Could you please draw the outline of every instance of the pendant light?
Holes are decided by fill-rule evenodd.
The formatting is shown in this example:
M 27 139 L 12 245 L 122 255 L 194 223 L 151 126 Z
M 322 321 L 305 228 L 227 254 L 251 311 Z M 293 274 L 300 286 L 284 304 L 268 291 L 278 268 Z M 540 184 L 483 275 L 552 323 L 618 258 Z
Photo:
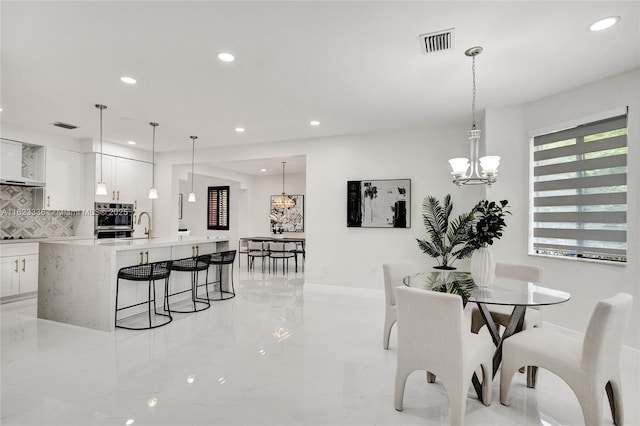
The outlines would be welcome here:
M 196 196 L 194 190 L 194 162 L 195 144 L 195 140 L 199 137 L 195 136 L 189 136 L 192 140 L 192 152 L 191 173 L 191 178 L 192 182 L 191 187 L 191 191 L 188 195 L 188 202 L 196 202 Z
M 295 205 L 295 201 L 289 197 L 285 193 L 285 166 L 286 162 L 282 162 L 283 167 L 282 180 L 282 194 L 273 201 L 273 207 L 279 209 L 284 209 L 293 207 Z
M 479 152 L 479 143 L 481 131 L 476 128 L 475 111 L 476 92 L 475 69 L 475 57 L 484 51 L 482 47 L 477 46 L 466 50 L 465 55 L 472 58 L 473 91 L 472 102 L 472 128 L 468 132 L 470 143 L 470 159 L 466 158 L 453 158 L 449 160 L 452 169 L 451 173 L 454 177 L 453 183 L 460 187 L 463 185 L 469 185 L 486 184 L 490 186 L 497 181 L 498 168 L 500 161 L 500 156 L 486 156 L 478 158 Z
M 102 132 L 103 125 L 103 121 L 102 114 L 103 110 L 107 108 L 107 106 L 101 104 L 97 104 L 94 106 L 100 110 L 100 180 L 97 185 L 96 190 L 96 195 L 107 196 L 107 189 L 106 185 L 103 180 L 103 130 Z
M 157 190 L 155 186 L 155 132 L 156 128 L 159 124 L 155 122 L 148 123 L 153 127 L 152 148 L 152 185 L 149 190 L 148 199 L 157 199 L 158 195 Z

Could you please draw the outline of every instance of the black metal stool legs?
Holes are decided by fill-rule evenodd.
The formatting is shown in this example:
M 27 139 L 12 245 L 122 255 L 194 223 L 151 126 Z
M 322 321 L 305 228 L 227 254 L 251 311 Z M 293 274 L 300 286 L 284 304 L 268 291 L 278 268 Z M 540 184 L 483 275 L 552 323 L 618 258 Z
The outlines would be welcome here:
M 233 279 L 234 271 L 233 265 L 236 254 L 236 250 L 229 250 L 231 251 L 216 252 L 211 255 L 210 265 L 215 265 L 217 268 L 217 279 L 211 282 L 215 287 L 216 282 L 220 287 L 220 295 L 211 299 L 212 300 L 226 300 L 235 297 L 235 291 Z M 229 281 L 231 284 L 230 292 L 228 286 L 225 291 L 223 284 L 223 269 L 224 265 L 229 265 L 229 272 L 231 276 Z M 253 262 L 253 258 L 251 258 L 249 262 Z M 215 288 L 214 290 L 214 297 L 215 295 Z
M 138 330 L 151 329 L 163 326 L 172 321 L 171 311 L 169 310 L 167 298 L 168 294 L 168 283 L 172 261 L 158 262 L 121 268 L 118 272 L 116 287 L 115 316 L 114 321 L 115 327 L 133 330 Z M 147 300 L 137 302 L 127 306 L 119 307 L 120 285 L 120 279 L 131 281 L 136 281 L 140 282 L 147 281 L 148 285 Z M 157 308 L 155 281 L 165 279 L 165 289 L 163 309 L 168 313 L 158 312 Z M 133 308 L 139 307 L 144 305 L 147 307 L 147 319 L 148 325 L 142 326 L 136 324 L 136 318 L 145 313 L 139 308 L 135 312 Z M 129 309 L 134 311 L 130 316 L 124 319 L 118 320 L 118 312 Z M 161 322 L 153 324 L 153 318 L 160 316 L 166 318 Z M 153 303 L 153 313 L 152 310 L 152 301 Z
M 198 297 L 197 292 L 198 286 L 198 273 L 201 271 L 207 271 L 205 285 L 208 278 L 208 268 L 211 255 L 204 255 L 177 260 L 173 262 L 172 269 L 174 271 L 190 272 L 191 284 L 189 289 L 180 291 L 174 293 L 170 293 L 169 296 L 174 296 L 191 291 L 191 300 L 193 307 L 192 309 L 178 309 L 174 308 L 172 312 L 185 313 L 200 312 L 211 307 L 208 291 L 206 299 Z

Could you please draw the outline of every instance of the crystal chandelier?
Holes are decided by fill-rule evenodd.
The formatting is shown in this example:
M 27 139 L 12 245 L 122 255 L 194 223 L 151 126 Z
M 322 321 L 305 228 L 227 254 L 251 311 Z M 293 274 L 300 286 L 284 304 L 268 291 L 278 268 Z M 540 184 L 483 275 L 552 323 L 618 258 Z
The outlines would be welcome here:
M 498 167 L 500 162 L 500 156 L 485 156 L 478 158 L 479 152 L 479 143 L 481 130 L 476 128 L 475 110 L 476 92 L 475 69 L 475 57 L 483 51 L 482 47 L 477 46 L 466 50 L 464 55 L 472 57 L 473 92 L 472 105 L 472 127 L 469 131 L 470 149 L 470 159 L 466 158 L 453 158 L 449 160 L 452 170 L 451 174 L 454 178 L 453 183 L 460 187 L 463 185 L 469 185 L 486 184 L 490 186 L 497 180 Z
M 284 209 L 293 207 L 295 205 L 295 201 L 286 195 L 284 190 L 285 184 L 285 166 L 286 162 L 282 162 L 283 166 L 282 182 L 282 194 L 273 201 L 273 207 L 279 209 Z

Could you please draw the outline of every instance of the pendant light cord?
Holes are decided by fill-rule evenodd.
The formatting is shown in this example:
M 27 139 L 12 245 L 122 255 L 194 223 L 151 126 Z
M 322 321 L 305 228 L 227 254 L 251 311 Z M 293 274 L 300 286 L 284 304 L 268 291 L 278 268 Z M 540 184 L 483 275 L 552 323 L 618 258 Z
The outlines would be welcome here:
M 283 166 L 282 186 L 282 193 L 284 196 L 285 192 L 285 166 L 286 162 L 282 162 Z
M 103 182 L 103 116 L 102 118 L 103 113 L 103 109 L 101 107 L 100 110 L 100 142 L 101 162 L 101 171 L 100 182 Z
M 105 105 L 99 104 L 95 104 L 95 107 L 99 109 L 100 111 L 100 156 L 101 154 L 100 161 L 100 182 L 103 182 L 103 127 L 103 110 L 107 108 L 107 106 Z
M 191 170 L 192 174 L 192 185 L 191 190 L 192 194 L 194 192 L 193 187 L 194 189 L 194 162 L 195 142 L 195 138 L 196 140 L 197 136 L 191 136 L 192 140 L 192 166 Z
M 156 128 L 159 124 L 154 122 L 150 122 L 152 123 L 148 123 L 153 127 L 152 142 L 152 188 L 155 188 L 155 134 Z

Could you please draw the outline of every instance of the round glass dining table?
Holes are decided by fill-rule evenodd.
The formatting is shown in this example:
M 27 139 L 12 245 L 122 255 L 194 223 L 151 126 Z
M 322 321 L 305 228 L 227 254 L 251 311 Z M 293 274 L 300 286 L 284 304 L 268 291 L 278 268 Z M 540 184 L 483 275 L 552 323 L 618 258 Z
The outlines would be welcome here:
M 428 290 L 458 294 L 462 297 L 464 304 L 471 302 L 487 304 L 531 307 L 558 304 L 570 300 L 570 293 L 550 288 L 539 283 L 528 282 L 511 278 L 495 277 L 494 281 L 489 287 L 479 287 L 474 283 L 470 272 L 448 271 L 435 271 L 433 272 L 424 272 L 406 276 L 403 280 L 404 285 Z
M 534 307 L 558 304 L 568 301 L 571 297 L 570 293 L 550 288 L 543 284 L 502 277 L 495 277 L 494 281 L 489 287 L 480 287 L 475 284 L 470 272 L 450 271 L 435 271 L 418 273 L 404 277 L 403 284 L 410 287 L 419 288 L 432 291 L 445 292 L 460 295 L 465 306 L 467 302 L 476 303 L 496 347 L 493 359 L 493 376 L 498 372 L 502 357 L 502 341 L 522 329 L 527 307 Z M 513 310 L 508 324 L 501 334 L 486 305 L 504 305 L 513 306 Z M 473 384 L 479 399 L 482 401 L 481 384 L 474 373 Z

